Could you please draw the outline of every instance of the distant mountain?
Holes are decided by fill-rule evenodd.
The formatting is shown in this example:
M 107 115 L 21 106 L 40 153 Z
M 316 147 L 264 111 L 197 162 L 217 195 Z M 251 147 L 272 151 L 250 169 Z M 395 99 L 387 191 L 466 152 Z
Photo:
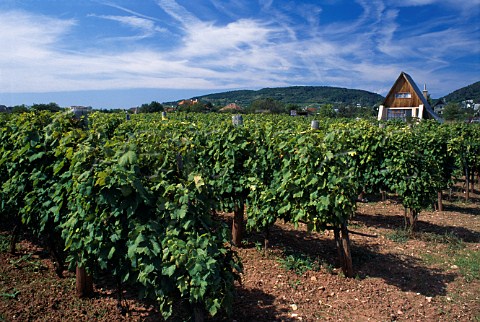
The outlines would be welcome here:
M 478 102 L 480 102 L 480 81 L 475 83 L 474 83 L 465 87 L 458 89 L 440 99 L 446 99 L 444 100 L 448 103 L 452 102 L 453 103 L 459 103 L 465 100 L 472 100 L 477 103 Z
M 241 90 L 218 93 L 195 97 L 202 101 L 210 102 L 214 105 L 219 106 L 224 106 L 231 103 L 235 103 L 243 107 L 248 107 L 254 100 L 261 99 L 271 98 L 286 104 L 297 104 L 301 106 L 325 104 L 329 103 L 333 104 L 352 105 L 360 104 L 369 107 L 382 102 L 384 98 L 378 94 L 362 90 L 323 86 L 290 86 L 292 87 L 266 88 L 258 90 Z

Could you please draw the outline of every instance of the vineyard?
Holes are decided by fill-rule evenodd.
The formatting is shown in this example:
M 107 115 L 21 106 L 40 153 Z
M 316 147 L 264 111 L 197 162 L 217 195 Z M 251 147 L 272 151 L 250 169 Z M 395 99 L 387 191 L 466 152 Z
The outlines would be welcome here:
M 338 263 L 344 276 L 354 278 L 356 273 L 355 255 L 350 242 L 352 217 L 359 206 L 364 207 L 365 197 L 393 195 L 404 208 L 404 222 L 397 227 L 411 235 L 416 231 L 421 212 L 433 207 L 443 210 L 442 194 L 459 185 L 465 191 L 464 198 L 468 200 L 474 193 L 480 169 L 480 126 L 473 124 L 438 124 L 430 121 L 416 124 L 329 120 L 320 122 L 319 128 L 312 128 L 312 118 L 271 115 L 246 115 L 241 122 L 234 124 L 230 116 L 207 114 L 175 114 L 165 118 L 158 114 L 130 115 L 93 113 L 86 119 L 74 119 L 71 114 L 42 112 L 0 116 L 0 168 L 1 188 L 0 220 L 9 230 L 9 252 L 15 253 L 20 234 L 28 234 L 43 242 L 54 260 L 56 273 L 61 276 L 68 265 L 69 271 L 76 270 L 78 296 L 89 296 L 93 291 L 91 283 L 106 275 L 112 276 L 121 302 L 124 288 L 135 289 L 137 297 L 153 299 L 164 318 L 184 316 L 200 321 L 205 318 L 229 316 L 236 296 L 235 285 L 247 268 L 238 256 L 250 233 L 263 238 L 256 245 L 266 253 L 278 236 L 277 223 L 282 223 L 319 233 L 331 231 Z

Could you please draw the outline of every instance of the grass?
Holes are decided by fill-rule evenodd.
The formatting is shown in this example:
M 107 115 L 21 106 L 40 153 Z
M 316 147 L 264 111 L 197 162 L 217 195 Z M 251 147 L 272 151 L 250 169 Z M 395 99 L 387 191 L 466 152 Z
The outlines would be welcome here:
M 0 293 L 0 297 L 8 299 L 16 299 L 18 295 L 19 293 L 20 295 L 20 291 L 19 291 L 14 288 L 12 292 L 13 293 L 4 293 L 6 292 Z
M 480 280 L 480 252 L 478 251 L 465 249 L 465 242 L 452 232 L 448 232 L 444 234 L 440 234 L 427 232 L 419 232 L 414 234 L 415 238 L 430 243 L 447 245 L 448 249 L 443 253 L 424 252 L 421 256 L 423 261 L 429 265 L 437 265 L 442 267 L 445 269 L 455 265 L 457 266 L 462 276 L 464 276 L 466 281 L 470 282 L 474 280 Z M 410 237 L 407 231 L 397 229 L 396 231 L 386 236 L 391 240 L 397 242 L 406 242 Z
M 20 269 L 21 269 L 23 265 L 29 271 L 38 272 L 42 270 L 45 270 L 47 268 L 38 260 L 32 259 L 32 254 L 26 254 L 19 258 L 10 260 L 10 264 L 14 266 L 15 268 Z
M 334 270 L 334 266 L 331 264 L 325 261 L 322 261 L 321 263 L 321 267 L 323 267 L 329 274 L 333 274 Z
M 421 257 L 424 262 L 429 265 L 440 265 L 445 266 L 444 259 L 440 256 L 436 254 L 432 253 L 424 253 L 420 255 L 422 256 Z
M 444 234 L 440 234 L 423 232 L 416 234 L 417 238 L 424 241 L 429 242 L 440 244 L 447 244 L 450 250 L 454 251 L 459 250 L 465 248 L 465 244 L 462 239 L 461 239 L 452 232 L 448 232 Z
M 8 235 L 4 235 L 0 234 L 0 252 L 7 252 L 9 249 L 10 239 Z
M 287 254 L 282 258 L 278 259 L 278 261 L 285 270 L 290 270 L 294 271 L 298 275 L 303 275 L 307 271 L 311 270 L 318 271 L 321 266 L 316 260 L 304 254 L 298 253 Z
M 350 229 L 360 229 L 365 227 L 365 225 L 361 223 L 350 223 L 349 226 Z
M 395 242 L 401 243 L 405 243 L 406 242 L 410 239 L 410 235 L 409 231 L 402 229 L 397 229 L 393 231 L 393 232 L 386 235 L 386 238 L 391 240 Z
M 301 281 L 297 279 L 298 280 L 290 281 L 289 282 L 289 286 L 295 290 L 297 290 L 298 287 L 301 286 Z
M 465 251 L 458 252 L 454 258 L 454 263 L 458 266 L 461 273 L 465 278 L 468 283 L 474 280 L 480 280 L 480 252 L 472 250 L 463 250 Z
M 261 252 L 263 247 L 262 243 L 261 243 L 257 241 L 254 243 L 254 245 L 255 247 L 258 252 Z
M 467 282 L 471 282 L 474 280 L 480 280 L 480 253 L 479 251 L 464 249 L 451 249 L 445 253 L 441 254 L 431 253 L 425 253 L 421 255 L 422 259 L 426 264 L 431 265 L 439 265 L 445 269 L 450 268 L 454 265 L 458 267 L 460 274 L 464 277 Z
M 438 244 L 447 244 L 450 250 L 454 251 L 459 250 L 465 248 L 465 244 L 462 239 L 461 239 L 452 232 L 447 232 L 444 234 L 440 234 L 428 232 L 414 232 L 412 236 L 408 230 L 401 229 L 397 229 L 391 233 L 387 234 L 385 237 L 395 242 L 402 243 L 407 242 L 411 238 L 413 238 L 427 242 Z

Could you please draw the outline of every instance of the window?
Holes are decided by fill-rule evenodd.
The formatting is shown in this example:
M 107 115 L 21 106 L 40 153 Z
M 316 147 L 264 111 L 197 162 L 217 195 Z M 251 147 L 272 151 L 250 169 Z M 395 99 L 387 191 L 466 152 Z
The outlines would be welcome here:
M 388 109 L 387 112 L 387 120 L 396 119 L 400 119 L 404 121 L 408 120 L 406 119 L 412 117 L 412 110 L 410 109 Z
M 411 93 L 407 92 L 399 92 L 395 94 L 395 98 L 411 98 Z

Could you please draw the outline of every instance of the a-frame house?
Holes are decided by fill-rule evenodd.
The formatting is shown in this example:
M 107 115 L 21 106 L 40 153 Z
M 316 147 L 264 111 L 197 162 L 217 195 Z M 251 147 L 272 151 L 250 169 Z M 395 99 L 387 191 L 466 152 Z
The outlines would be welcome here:
M 419 89 L 411 77 L 411 76 L 404 72 L 401 73 L 386 97 L 382 105 L 380 105 L 378 115 L 378 120 L 383 120 L 398 119 L 407 120 L 408 118 L 425 119 L 434 119 L 439 122 L 443 122 L 443 119 L 434 112 L 427 100 L 428 94 L 425 85 L 423 92 Z

